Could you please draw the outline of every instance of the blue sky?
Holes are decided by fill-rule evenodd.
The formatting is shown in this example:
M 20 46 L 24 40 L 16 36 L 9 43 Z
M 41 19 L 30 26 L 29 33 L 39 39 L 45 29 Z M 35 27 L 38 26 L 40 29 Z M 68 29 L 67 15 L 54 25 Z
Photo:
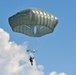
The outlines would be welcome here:
M 28 42 L 28 49 L 31 48 L 36 49 L 39 51 L 35 54 L 36 64 L 38 65 L 40 64 L 44 66 L 44 75 L 49 75 L 50 72 L 55 71 L 58 73 L 63 72 L 64 72 L 68 75 L 76 75 L 76 1 L 74 0 L 61 0 L 63 1 L 57 0 L 8 0 L 4 1 L 6 0 L 1 0 L 0 3 L 0 28 L 4 29 L 4 30 L 10 34 L 10 41 L 13 41 L 18 44 L 21 44 L 25 42 Z M 59 22 L 54 31 L 52 34 L 49 34 L 39 38 L 30 37 L 26 35 L 18 33 L 16 33 L 12 31 L 10 25 L 9 27 L 8 19 L 9 17 L 19 11 L 27 8 L 32 8 L 30 7 L 34 8 L 32 7 L 36 8 L 40 8 L 49 12 L 53 14 L 58 17 Z

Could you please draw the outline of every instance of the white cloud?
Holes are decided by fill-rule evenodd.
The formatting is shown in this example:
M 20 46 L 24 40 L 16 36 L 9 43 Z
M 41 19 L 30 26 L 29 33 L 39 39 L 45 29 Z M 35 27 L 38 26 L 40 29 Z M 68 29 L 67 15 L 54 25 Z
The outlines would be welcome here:
M 0 27 L 0 75 L 44 75 L 44 71 L 43 73 L 44 67 L 41 65 L 39 65 L 37 66 L 34 58 L 34 66 L 31 66 L 29 60 L 29 55 L 26 51 L 27 49 L 27 45 L 25 44 L 19 45 L 14 42 L 9 41 L 10 37 L 8 33 L 2 29 Z M 62 73 L 57 74 L 56 72 L 52 72 L 48 75 L 66 75 L 64 72 Z
M 43 75 L 43 69 L 42 71 L 43 65 L 42 67 L 36 66 L 36 63 L 34 59 L 34 64 L 33 68 L 30 64 L 29 60 L 29 56 L 26 51 L 27 47 L 27 46 L 23 44 L 24 45 L 18 45 L 14 42 L 9 41 L 10 37 L 9 34 L 2 29 L 0 27 L 0 75 Z
M 58 73 L 54 71 L 55 72 L 52 72 L 48 75 L 66 75 L 64 72 L 60 73 Z

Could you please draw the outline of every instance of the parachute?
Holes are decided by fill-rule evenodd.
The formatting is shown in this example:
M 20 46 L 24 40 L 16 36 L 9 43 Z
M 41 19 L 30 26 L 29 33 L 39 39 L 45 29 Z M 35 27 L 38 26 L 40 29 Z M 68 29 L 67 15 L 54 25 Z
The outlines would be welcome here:
M 35 8 L 27 8 L 29 9 L 22 10 L 19 12 L 18 12 L 14 15 L 8 18 L 10 19 L 8 20 L 11 27 L 13 31 L 25 34 L 26 35 L 34 37 L 39 37 L 53 32 L 58 22 L 58 18 L 57 17 L 53 15 L 48 12 L 41 9 Z

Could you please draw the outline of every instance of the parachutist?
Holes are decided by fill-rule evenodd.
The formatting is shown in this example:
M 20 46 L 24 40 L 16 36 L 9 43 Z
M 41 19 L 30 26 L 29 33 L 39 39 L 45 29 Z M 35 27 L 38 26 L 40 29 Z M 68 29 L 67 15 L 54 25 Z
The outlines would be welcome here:
M 29 59 L 32 66 L 33 66 L 33 61 L 34 57 L 30 56 L 30 59 Z
M 32 66 L 33 66 L 33 60 L 34 58 L 33 53 L 37 52 L 37 50 L 33 49 L 28 49 L 27 52 L 29 53 L 30 57 L 29 59 Z

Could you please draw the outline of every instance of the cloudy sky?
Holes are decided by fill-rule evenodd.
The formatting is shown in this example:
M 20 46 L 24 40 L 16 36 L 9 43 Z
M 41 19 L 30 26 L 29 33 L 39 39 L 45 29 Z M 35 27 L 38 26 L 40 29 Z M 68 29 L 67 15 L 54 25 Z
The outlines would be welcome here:
M 75 23 L 76 19 L 76 1 L 74 0 L 65 0 L 61 1 L 55 0 L 35 0 L 5 0 L 1 0 L 0 3 L 0 75 L 76 75 L 76 21 Z M 11 27 L 10 27 L 8 22 L 8 18 L 17 12 L 21 10 L 22 10 L 28 8 L 40 8 L 49 12 L 53 14 L 58 17 L 59 21 L 57 26 L 52 34 L 49 34 L 39 38 L 30 37 L 26 35 L 18 33 L 12 31 Z M 25 51 L 28 49 L 36 49 L 37 51 L 34 55 L 35 57 L 34 62 L 34 66 L 31 66 L 29 60 L 29 54 Z

